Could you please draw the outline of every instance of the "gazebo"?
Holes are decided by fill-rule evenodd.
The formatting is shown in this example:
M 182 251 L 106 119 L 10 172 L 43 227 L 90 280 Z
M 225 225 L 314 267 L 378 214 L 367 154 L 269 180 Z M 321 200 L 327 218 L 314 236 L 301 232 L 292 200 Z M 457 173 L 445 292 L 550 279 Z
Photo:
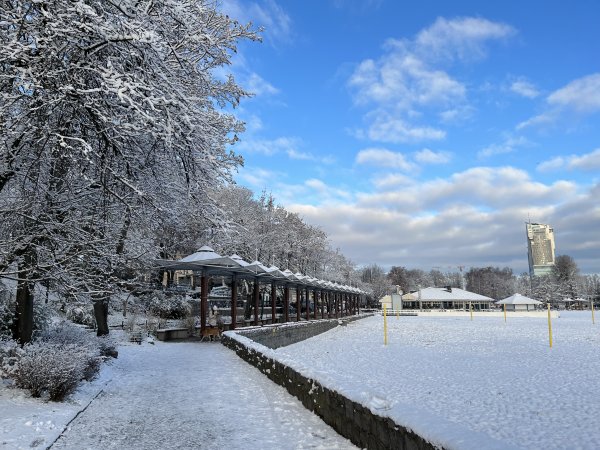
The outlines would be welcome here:
M 495 304 L 500 305 L 506 305 L 506 311 L 524 311 L 535 310 L 537 306 L 542 304 L 542 302 L 522 295 L 517 293 L 500 301 L 495 302 Z

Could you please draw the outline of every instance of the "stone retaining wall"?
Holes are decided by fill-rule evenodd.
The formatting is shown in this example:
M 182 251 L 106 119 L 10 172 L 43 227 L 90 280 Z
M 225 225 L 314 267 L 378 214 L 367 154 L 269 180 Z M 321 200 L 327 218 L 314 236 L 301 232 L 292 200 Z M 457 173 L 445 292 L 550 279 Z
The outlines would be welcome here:
M 238 333 L 251 339 L 269 348 L 274 349 L 296 343 L 330 330 L 341 325 L 343 326 L 352 321 L 366 316 L 351 316 L 340 319 L 319 320 L 302 322 L 293 322 L 282 324 L 276 324 L 260 327 L 255 327 L 244 329 L 237 329 Z
M 300 400 L 306 408 L 312 411 L 339 433 L 361 448 L 376 449 L 421 450 L 437 448 L 410 430 L 397 424 L 389 418 L 375 414 L 368 408 L 347 398 L 334 390 L 322 386 L 317 380 L 309 379 L 291 368 L 271 358 L 257 349 L 237 340 L 235 334 L 239 334 L 252 340 L 272 343 L 275 338 L 268 337 L 269 330 L 252 329 L 224 333 L 222 341 L 223 345 L 235 351 L 237 355 L 260 370 L 264 374 Z M 297 328 L 297 331 L 289 330 L 275 332 L 282 335 L 277 339 L 298 342 L 300 336 L 312 334 L 308 329 L 314 329 L 315 335 L 325 331 L 326 326 L 313 321 L 288 328 Z M 338 325 L 338 320 L 329 321 L 330 329 Z

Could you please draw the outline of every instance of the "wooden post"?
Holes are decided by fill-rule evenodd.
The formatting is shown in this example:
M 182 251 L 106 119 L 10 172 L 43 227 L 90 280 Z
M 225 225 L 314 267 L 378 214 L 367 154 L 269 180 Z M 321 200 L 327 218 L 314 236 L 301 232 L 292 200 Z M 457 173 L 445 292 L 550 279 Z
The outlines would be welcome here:
M 273 281 L 271 284 L 271 323 L 274 323 L 273 324 L 277 322 L 276 313 L 276 306 L 277 288 L 276 283 Z
M 289 296 L 290 292 L 289 287 L 288 285 L 285 285 L 284 290 L 284 321 L 285 323 L 289 322 Z
M 313 317 L 315 320 L 318 318 L 318 303 L 319 301 L 318 296 L 318 292 L 315 288 L 313 291 L 313 302 L 314 306 Z
M 504 316 L 505 324 L 507 319 L 506 314 L 506 304 L 502 305 L 504 306 Z
M 231 287 L 231 324 L 230 329 L 235 329 L 237 320 L 237 278 L 235 274 L 232 274 Z
M 205 331 L 206 325 L 208 297 L 208 286 L 209 278 L 203 270 L 201 278 L 201 290 L 200 297 L 201 295 L 200 310 L 200 320 L 201 334 L 203 335 Z
M 325 298 L 325 291 L 321 290 L 320 293 L 320 299 L 321 315 L 321 319 L 324 319 Z
M 384 302 L 383 306 L 383 310 L 384 326 L 384 345 L 387 345 L 387 306 Z
M 551 316 L 551 312 L 550 305 L 548 302 L 548 321 L 549 339 L 549 345 L 551 349 L 553 344 L 552 339 L 552 333 Z
M 592 297 L 591 302 L 591 309 L 592 319 L 592 323 L 595 324 L 594 311 L 594 301 Z
M 302 294 L 302 290 L 300 286 L 297 286 L 296 289 L 296 321 L 299 322 L 301 321 L 301 314 Z
M 258 279 L 259 278 L 255 277 L 254 282 L 253 300 L 254 306 L 254 319 L 253 323 L 256 327 L 258 325 L 259 303 L 259 293 L 260 295 L 259 288 L 260 288 Z
M 306 300 L 306 308 L 305 317 L 308 322 L 310 319 L 310 292 L 308 288 L 308 287 L 305 288 Z

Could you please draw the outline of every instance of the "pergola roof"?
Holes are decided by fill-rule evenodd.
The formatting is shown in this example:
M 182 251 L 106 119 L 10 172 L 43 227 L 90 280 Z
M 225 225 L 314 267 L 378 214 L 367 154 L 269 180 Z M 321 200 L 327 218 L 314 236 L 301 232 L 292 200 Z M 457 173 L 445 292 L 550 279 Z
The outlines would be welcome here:
M 293 273 L 288 269 L 283 271 L 274 266 L 268 267 L 257 260 L 250 263 L 243 260 L 239 255 L 223 256 L 219 255 L 210 246 L 203 246 L 194 253 L 176 261 L 159 259 L 155 261 L 156 265 L 171 270 L 181 270 L 204 271 L 214 274 L 218 273 L 222 275 L 231 274 L 250 277 L 258 277 L 276 282 L 288 282 L 297 285 L 319 287 L 323 289 L 361 294 L 364 292 L 355 287 L 338 284 L 297 273 Z

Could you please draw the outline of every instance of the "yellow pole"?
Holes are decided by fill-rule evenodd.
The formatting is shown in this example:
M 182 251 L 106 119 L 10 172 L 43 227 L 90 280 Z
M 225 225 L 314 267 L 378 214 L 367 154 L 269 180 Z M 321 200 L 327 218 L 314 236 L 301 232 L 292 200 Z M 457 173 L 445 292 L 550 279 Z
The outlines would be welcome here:
M 469 302 L 470 315 L 470 319 L 472 322 L 473 318 L 473 313 L 472 304 L 473 303 Z
M 504 318 L 506 324 L 506 318 L 507 320 L 506 315 L 506 304 L 502 305 L 504 306 Z
M 550 304 L 548 304 L 548 320 L 549 338 L 549 345 L 551 349 L 552 347 L 552 332 L 551 319 L 551 315 Z
M 591 303 L 592 320 L 592 323 L 595 324 L 594 313 L 594 301 L 592 298 Z
M 384 326 L 384 345 L 387 345 L 387 306 L 384 302 L 383 306 Z

